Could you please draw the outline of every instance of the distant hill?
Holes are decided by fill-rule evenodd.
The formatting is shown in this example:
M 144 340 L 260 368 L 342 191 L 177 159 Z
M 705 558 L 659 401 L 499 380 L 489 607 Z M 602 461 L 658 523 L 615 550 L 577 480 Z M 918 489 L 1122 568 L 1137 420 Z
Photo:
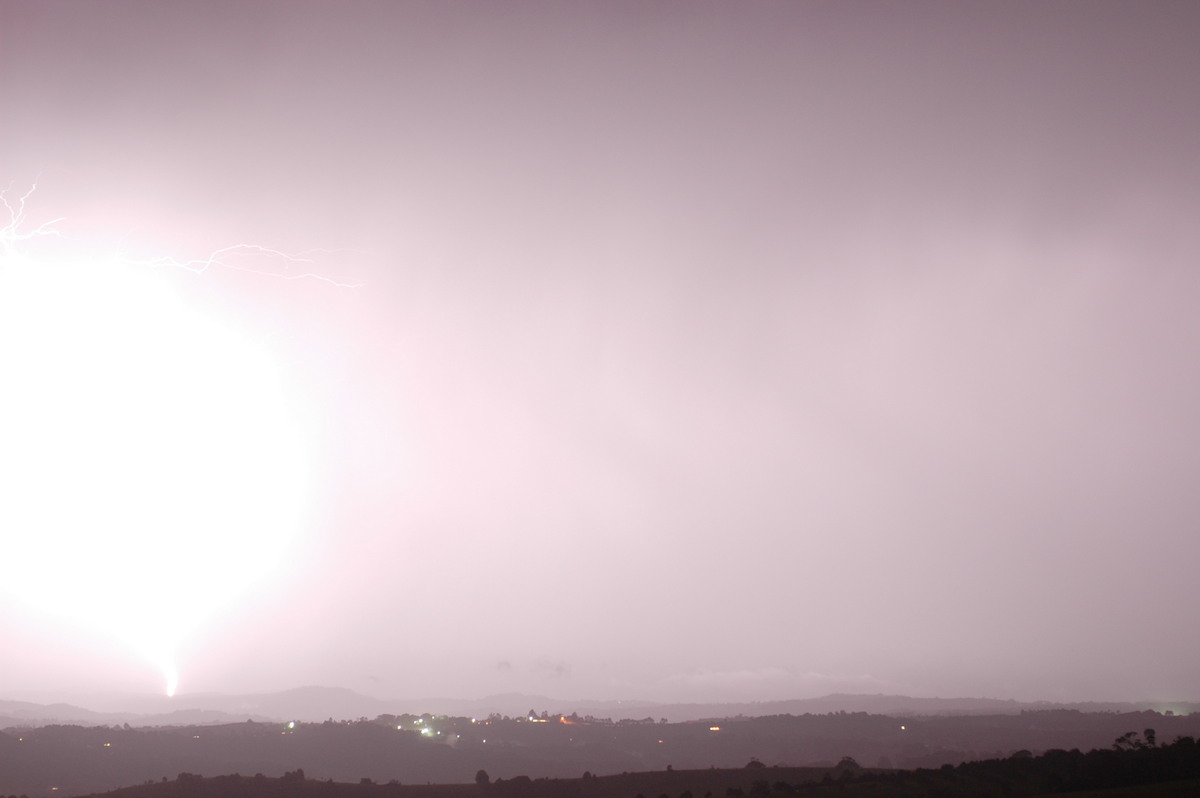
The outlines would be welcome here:
M 425 713 L 485 718 L 493 714 L 519 718 L 531 710 L 616 719 L 664 718 L 671 722 L 740 717 L 865 712 L 872 714 L 918 716 L 990 714 L 1017 714 L 1025 710 L 1074 709 L 1086 712 L 1172 711 L 1178 714 L 1200 712 L 1200 702 L 1057 703 L 974 698 L 921 698 L 893 695 L 835 694 L 817 698 L 742 703 L 658 703 L 642 701 L 567 700 L 527 694 L 500 694 L 477 699 L 380 699 L 342 688 L 308 686 L 278 692 L 234 695 L 218 694 L 186 694 L 170 698 L 163 696 L 110 696 L 97 699 L 98 710 L 65 703 L 46 704 L 0 700 L 0 728 L 37 726 L 49 723 L 150 726 L 215 724 L 245 721 L 313 721 L 371 718 L 384 714 Z
M 672 720 L 683 720 L 738 716 L 755 717 L 782 714 L 822 714 L 839 711 L 908 716 L 974 714 L 1015 714 L 1028 710 L 1073 709 L 1089 712 L 1136 712 L 1146 710 L 1163 711 L 1167 709 L 1185 713 L 1200 711 L 1200 704 L 1185 702 L 1172 703 L 1156 702 L 1063 703 L 1043 701 L 1029 702 L 983 698 L 923 698 L 895 695 L 873 694 L 833 694 L 819 698 L 758 702 L 710 704 L 675 704 L 653 707 L 653 711 Z
M 273 718 L 251 714 L 233 714 L 220 711 L 191 707 L 158 712 L 106 711 L 96 711 L 65 703 L 43 704 L 20 701 L 0 700 L 0 729 L 37 727 L 52 724 L 71 724 L 89 726 L 130 724 L 140 726 L 164 726 L 207 725 L 249 720 L 269 721 Z
M 93 724 L 106 722 L 103 714 L 65 703 L 41 704 L 25 701 L 0 700 L 0 728 L 22 725 L 43 725 L 44 723 L 59 722 L 70 719 L 76 722 Z

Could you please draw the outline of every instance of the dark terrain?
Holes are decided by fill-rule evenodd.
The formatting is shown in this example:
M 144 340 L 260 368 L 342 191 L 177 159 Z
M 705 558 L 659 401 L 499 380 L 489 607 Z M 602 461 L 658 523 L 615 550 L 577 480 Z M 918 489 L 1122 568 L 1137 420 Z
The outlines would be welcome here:
M 1111 748 L 1089 752 L 1053 750 L 1037 757 L 1023 750 L 1010 757 L 916 771 L 865 769 L 848 757 L 832 768 L 767 767 L 755 759 L 739 769 L 673 770 L 596 777 L 589 773 L 574 779 L 534 779 L 524 776 L 492 781 L 486 772 L 478 770 L 473 785 L 401 785 L 397 780 L 382 786 L 365 777 L 354 783 L 314 780 L 298 769 L 277 778 L 232 775 L 207 778 L 184 772 L 176 777 L 107 793 L 108 798 L 385 798 L 644 798 L 656 795 L 660 798 L 775 798 L 837 796 L 844 798 L 939 798 L 943 796 L 993 796 L 1000 798 L 1062 794 L 1100 798 L 1146 798 L 1195 795 L 1200 787 L 1200 744 L 1190 737 L 1159 745 L 1154 730 L 1148 729 L 1141 734 L 1131 732 L 1117 739 Z
M 588 772 L 605 782 L 626 773 L 653 773 L 674 783 L 679 773 L 742 769 L 751 761 L 769 766 L 817 768 L 816 779 L 848 757 L 865 768 L 939 768 L 966 762 L 1024 757 L 1052 750 L 1108 750 L 1130 731 L 1156 730 L 1155 743 L 1200 736 L 1200 715 L 1167 715 L 1154 712 L 1102 713 L 1054 710 L 1002 715 L 900 717 L 846 712 L 666 723 L 650 718 L 622 721 L 534 712 L 518 718 L 381 715 L 372 720 L 279 723 L 247 722 L 219 725 L 148 728 L 58 725 L 0 731 L 0 795 L 80 795 L 175 779 L 182 773 L 208 778 L 233 774 L 270 779 L 301 772 L 314 782 L 433 784 L 473 784 L 480 770 L 501 785 L 517 779 L 578 779 Z M 628 798 L 678 795 L 686 790 L 666 784 L 632 790 Z M 723 796 L 726 789 L 695 786 L 692 794 Z M 792 775 L 769 780 L 790 782 L 803 780 Z

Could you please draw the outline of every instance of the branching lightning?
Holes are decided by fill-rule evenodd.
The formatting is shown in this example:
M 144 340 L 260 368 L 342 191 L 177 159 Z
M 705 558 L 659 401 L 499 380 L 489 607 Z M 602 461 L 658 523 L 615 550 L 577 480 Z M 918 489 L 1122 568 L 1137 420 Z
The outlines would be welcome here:
M 0 201 L 9 214 L 9 223 L 0 229 L 0 242 L 3 246 L 5 256 L 13 255 L 18 242 L 41 237 L 60 235 L 55 226 L 63 220 L 62 217 L 44 222 L 28 232 L 21 232 L 26 219 L 28 199 L 36 192 L 37 186 L 36 182 L 13 203 L 8 196 L 10 189 L 0 192 Z
M 313 250 L 292 254 L 255 244 L 235 244 L 215 250 L 205 257 L 180 261 L 174 257 L 164 256 L 142 260 L 132 259 L 122 255 L 123 262 L 154 267 L 174 267 L 200 274 L 215 267 L 289 280 L 313 279 L 325 282 L 340 288 L 360 288 L 362 283 L 346 283 L 314 271 L 291 272 L 249 267 L 232 262 L 229 256 L 242 255 L 257 255 L 286 262 L 290 264 L 308 264 L 316 262 L 307 255 L 328 250 Z
M 292 253 L 254 243 L 239 243 L 221 247 L 202 257 L 181 259 L 170 255 L 139 257 L 126 252 L 116 252 L 107 256 L 106 260 L 130 266 L 157 268 L 175 268 L 199 274 L 214 268 L 219 268 L 287 280 L 315 280 L 324 282 L 339 288 L 360 288 L 362 283 L 342 281 L 313 270 L 272 269 L 235 262 L 238 257 L 255 257 L 284 264 L 289 267 L 296 264 L 316 264 L 313 255 L 332 252 L 326 249 L 313 249 Z M 48 237 L 71 239 L 58 229 L 58 225 L 65 221 L 65 217 L 58 217 L 41 223 L 29 230 L 25 230 L 29 200 L 37 191 L 36 180 L 26 192 L 15 199 L 10 201 L 11 186 L 0 193 L 0 202 L 8 213 L 9 221 L 0 231 L 0 240 L 6 256 L 16 255 L 21 242 Z

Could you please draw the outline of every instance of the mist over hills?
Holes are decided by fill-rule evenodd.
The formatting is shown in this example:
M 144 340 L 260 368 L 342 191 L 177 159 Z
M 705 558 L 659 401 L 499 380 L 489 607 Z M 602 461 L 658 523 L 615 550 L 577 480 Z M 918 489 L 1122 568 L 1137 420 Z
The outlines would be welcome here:
M 384 714 L 421 713 L 483 718 L 492 715 L 519 717 L 531 710 L 615 719 L 651 718 L 679 722 L 718 718 L 863 712 L 884 715 L 936 715 L 1015 714 L 1028 710 L 1073 709 L 1088 712 L 1134 712 L 1148 710 L 1186 714 L 1200 711 L 1200 703 L 1151 701 L 1133 702 L 1035 702 L 982 698 L 929 698 L 876 694 L 831 694 L 822 697 L 773 701 L 724 703 L 659 703 L 647 701 L 567 700 L 523 693 L 498 694 L 476 699 L 380 699 L 343 688 L 308 686 L 276 692 L 232 695 L 214 693 L 174 696 L 132 696 L 112 695 L 81 699 L 88 707 L 62 702 L 43 704 L 30 701 L 0 700 L 0 728 L 40 726 L 50 724 L 160 726 L 203 725 L 245 721 L 314 721 L 371 718 Z

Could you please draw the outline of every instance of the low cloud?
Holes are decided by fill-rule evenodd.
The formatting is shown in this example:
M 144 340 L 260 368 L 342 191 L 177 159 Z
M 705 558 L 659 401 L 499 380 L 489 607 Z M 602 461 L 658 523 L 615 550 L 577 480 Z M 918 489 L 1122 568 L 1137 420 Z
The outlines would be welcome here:
M 723 700 L 773 700 L 783 698 L 815 697 L 835 692 L 889 692 L 897 687 L 869 674 L 836 674 L 807 671 L 799 671 L 777 666 L 759 668 L 727 670 L 701 669 L 674 674 L 661 680 L 660 686 L 664 692 L 683 698 L 719 698 Z
M 530 670 L 535 673 L 550 678 L 555 679 L 568 678 L 571 674 L 571 665 L 564 661 L 552 661 L 544 659 L 540 659 L 532 664 Z

